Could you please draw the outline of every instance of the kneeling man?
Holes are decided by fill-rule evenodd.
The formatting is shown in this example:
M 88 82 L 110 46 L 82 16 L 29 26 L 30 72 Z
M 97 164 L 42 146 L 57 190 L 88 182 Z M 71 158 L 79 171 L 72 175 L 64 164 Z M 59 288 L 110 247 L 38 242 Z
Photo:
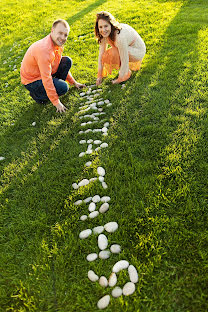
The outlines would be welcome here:
M 65 112 L 66 108 L 60 101 L 59 97 L 67 92 L 69 88 L 67 82 L 73 85 L 77 88 L 85 87 L 85 85 L 77 82 L 72 76 L 69 70 L 72 65 L 72 59 L 64 55 L 62 58 L 63 46 L 67 39 L 70 28 L 68 24 L 65 20 L 60 19 L 53 22 L 51 33 L 44 38 L 32 44 L 27 51 L 22 61 L 20 73 L 21 77 L 21 81 L 29 92 L 32 98 L 38 103 L 44 103 L 49 100 L 50 100 L 57 110 L 57 112 Z

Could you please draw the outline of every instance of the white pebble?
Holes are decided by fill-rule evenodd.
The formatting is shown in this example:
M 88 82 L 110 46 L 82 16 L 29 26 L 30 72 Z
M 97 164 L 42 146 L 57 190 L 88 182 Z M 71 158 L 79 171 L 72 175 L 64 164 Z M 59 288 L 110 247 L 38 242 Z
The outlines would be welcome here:
M 91 201 L 92 197 L 86 197 L 88 198 L 84 199 L 84 202 L 87 203 Z
M 117 254 L 121 252 L 121 246 L 117 244 L 113 244 L 112 246 L 111 244 L 110 250 L 112 253 Z
M 82 97 L 86 94 L 83 92 L 79 94 L 81 95 L 80 96 Z
M 79 187 L 82 186 L 87 186 L 85 185 L 89 184 L 89 180 L 88 179 L 84 179 L 82 180 L 78 183 Z
M 85 221 L 87 219 L 87 215 L 82 215 L 80 218 L 81 221 Z
M 78 189 L 79 187 L 77 183 L 73 183 L 72 186 L 74 189 Z
M 98 255 L 95 253 L 90 253 L 92 254 L 88 254 L 86 258 L 87 260 L 87 261 L 91 262 L 97 259 Z
M 123 269 L 127 269 L 129 265 L 129 262 L 125 260 L 121 260 L 117 262 L 113 267 L 112 271 L 116 273 L 117 273 L 121 270 Z M 102 233 L 101 235 L 103 235 Z
M 94 211 L 89 214 L 89 218 L 93 219 L 94 218 L 98 216 L 99 215 L 99 211 Z
M 124 285 L 123 290 L 123 295 L 127 296 L 133 294 L 135 291 L 135 284 L 131 282 L 128 282 Z
M 104 182 L 104 177 L 103 176 L 99 176 L 99 180 L 100 182 Z
M 111 293 L 114 298 L 117 298 L 121 296 L 122 294 L 122 289 L 119 287 L 115 287 L 112 291 L 112 293 Z
M 104 225 L 104 229 L 108 232 L 111 233 L 115 232 L 118 228 L 118 223 L 116 222 L 110 222 Z
M 33 121 L 32 126 L 35 126 L 36 124 L 36 122 L 34 122 Z
M 73 204 L 76 205 L 81 205 L 82 204 L 82 200 L 78 200 Z
M 110 101 L 108 99 L 104 101 L 106 104 L 110 103 Z
M 101 276 L 99 280 L 99 282 L 100 286 L 105 287 L 109 286 L 108 285 L 108 281 L 106 277 L 105 276 Z
M 92 234 L 92 230 L 90 229 L 85 229 L 87 230 L 82 230 L 84 231 L 80 232 L 79 237 L 80 239 L 84 239 L 88 237 Z
M 6 157 L 0 156 L 0 161 L 4 160 L 5 158 Z
M 84 131 L 80 130 L 79 133 L 80 134 L 84 133 Z
M 85 162 L 85 166 L 89 167 L 90 165 L 91 167 L 92 162 L 90 161 L 86 163 Z
M 95 148 L 95 152 L 100 150 L 100 147 L 96 147 L 98 148 Z
M 103 131 L 101 132 L 105 132 L 104 133 L 108 131 L 108 128 L 107 127 L 103 127 L 101 130 Z
M 100 206 L 99 211 L 101 213 L 105 213 L 109 208 L 109 204 L 108 203 L 104 203 Z
M 96 234 L 100 234 L 104 231 L 104 227 L 102 226 L 98 226 L 93 228 L 93 233 Z
M 99 279 L 98 275 L 96 275 L 94 271 L 90 270 L 88 272 L 88 277 L 90 281 L 95 282 Z
M 94 142 L 92 141 L 94 140 L 91 139 L 87 140 L 87 142 L 88 144 Z
M 104 309 L 109 305 L 110 301 L 110 296 L 108 295 L 106 295 L 100 299 L 97 304 L 97 307 L 100 309 Z
M 133 283 L 137 283 L 138 281 L 138 274 L 136 269 L 133 265 L 129 265 L 128 270 L 130 281 Z
M 114 287 L 115 286 L 117 282 L 117 278 L 116 273 L 112 272 L 109 278 L 109 285 L 110 287 Z
M 84 132 L 87 133 L 92 132 L 92 129 L 88 129 Z
M 85 144 L 86 142 L 86 140 L 81 140 L 80 139 L 79 144 Z
M 105 189 L 109 188 L 108 187 L 106 183 L 107 182 L 102 182 L 102 187 Z
M 93 153 L 93 150 L 88 149 L 85 153 L 85 154 L 89 154 Z
M 97 179 L 97 177 L 93 177 L 92 179 L 91 177 L 89 181 L 92 182 L 96 181 Z
M 95 211 L 96 207 L 95 203 L 93 202 L 92 201 L 89 205 L 88 210 L 91 212 Z
M 100 140 L 95 140 L 93 143 L 97 145 L 102 143 L 102 141 Z
M 85 154 L 85 152 L 81 152 L 79 155 L 79 157 L 83 157 Z
M 110 252 L 109 250 L 102 250 L 99 254 L 99 258 L 102 259 L 108 259 L 109 258 L 111 253 Z
M 109 127 L 109 122 L 106 122 L 104 125 L 104 127 Z
M 98 167 L 97 170 L 98 175 L 101 176 L 105 176 L 105 169 L 102 167 Z
M 92 201 L 95 203 L 100 202 L 100 196 L 98 195 L 96 195 L 92 197 Z
M 86 122 L 82 123 L 81 122 L 81 126 L 86 126 Z
M 110 201 L 111 198 L 108 196 L 103 196 L 101 199 L 102 202 L 106 202 Z
M 98 247 L 102 250 L 106 249 L 108 245 L 108 240 L 107 238 L 104 234 L 100 234 L 98 237 Z

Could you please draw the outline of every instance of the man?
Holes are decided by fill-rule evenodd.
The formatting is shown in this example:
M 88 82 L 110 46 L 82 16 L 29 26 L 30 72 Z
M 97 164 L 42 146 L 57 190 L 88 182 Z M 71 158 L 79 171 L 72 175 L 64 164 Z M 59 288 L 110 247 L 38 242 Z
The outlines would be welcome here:
M 85 85 L 79 83 L 74 79 L 69 71 L 72 65 L 72 60 L 68 57 L 62 57 L 63 46 L 67 39 L 70 29 L 68 23 L 64 20 L 60 19 L 53 22 L 51 33 L 44 38 L 32 44 L 27 51 L 22 61 L 20 73 L 21 77 L 21 81 L 30 92 L 31 97 L 38 103 L 44 103 L 49 100 L 50 100 L 57 110 L 57 112 L 65 112 L 66 108 L 60 101 L 59 97 L 67 92 L 69 88 L 67 82 L 73 85 L 77 88 L 85 87 Z

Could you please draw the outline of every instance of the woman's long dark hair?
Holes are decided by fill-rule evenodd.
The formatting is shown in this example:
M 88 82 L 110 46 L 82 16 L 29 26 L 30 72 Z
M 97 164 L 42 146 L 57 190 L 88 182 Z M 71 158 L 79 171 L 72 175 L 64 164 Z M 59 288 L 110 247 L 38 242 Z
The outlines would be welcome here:
M 111 32 L 109 36 L 112 41 L 116 40 L 115 39 L 115 34 L 117 33 L 115 32 L 120 33 L 121 27 L 118 21 L 116 21 L 116 20 L 112 14 L 106 11 L 102 11 L 98 13 L 97 12 L 97 16 L 95 26 L 95 34 L 98 39 L 98 43 L 100 43 L 103 37 L 99 32 L 98 23 L 99 20 L 102 19 L 106 21 L 111 24 Z

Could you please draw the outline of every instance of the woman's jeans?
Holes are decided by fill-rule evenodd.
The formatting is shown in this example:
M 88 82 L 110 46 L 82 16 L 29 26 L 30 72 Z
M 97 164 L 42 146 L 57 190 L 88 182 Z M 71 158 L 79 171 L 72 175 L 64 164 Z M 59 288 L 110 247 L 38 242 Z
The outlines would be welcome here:
M 52 75 L 53 83 L 57 92 L 58 96 L 60 96 L 66 93 L 69 89 L 67 82 L 65 81 L 69 71 L 72 65 L 72 61 L 70 57 L 64 56 L 61 59 L 58 69 L 56 73 Z M 46 93 L 45 89 L 43 85 L 42 80 L 38 80 L 26 85 L 25 84 L 26 89 L 30 91 L 30 94 L 33 99 L 38 103 L 44 103 L 48 101 L 49 99 Z

